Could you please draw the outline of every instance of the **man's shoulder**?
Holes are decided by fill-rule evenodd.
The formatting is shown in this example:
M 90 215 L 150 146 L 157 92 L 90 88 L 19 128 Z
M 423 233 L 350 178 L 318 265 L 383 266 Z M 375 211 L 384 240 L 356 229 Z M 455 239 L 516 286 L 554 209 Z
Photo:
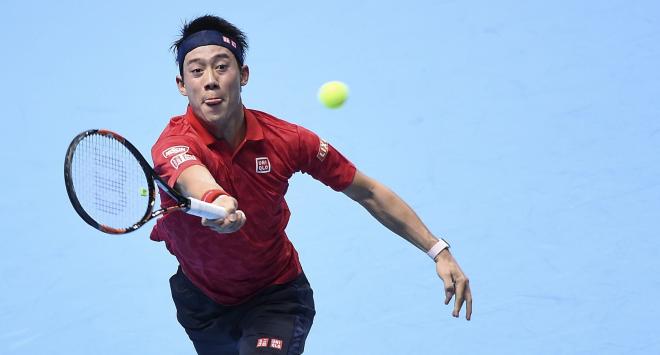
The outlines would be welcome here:
M 151 149 L 152 156 L 158 155 L 160 151 L 164 149 L 168 146 L 177 145 L 177 144 L 181 145 L 181 142 L 194 142 L 198 140 L 196 133 L 192 127 L 185 118 L 185 115 L 181 115 L 172 117 L 162 131 L 152 146 Z
M 253 109 L 248 109 L 254 116 L 263 127 L 272 130 L 288 132 L 292 133 L 296 133 L 298 129 L 298 125 L 281 118 L 275 116 L 271 114 L 261 111 Z
M 172 117 L 159 136 L 154 145 L 156 145 L 162 141 L 170 137 L 181 136 L 185 136 L 190 135 L 195 133 L 191 126 L 186 119 L 184 115 Z

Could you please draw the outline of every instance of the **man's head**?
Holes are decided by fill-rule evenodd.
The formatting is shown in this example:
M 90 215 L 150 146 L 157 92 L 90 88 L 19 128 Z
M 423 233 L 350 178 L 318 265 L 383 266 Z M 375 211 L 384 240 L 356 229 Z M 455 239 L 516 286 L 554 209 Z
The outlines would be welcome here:
M 205 15 L 183 25 L 181 33 L 181 38 L 171 46 L 177 57 L 180 74 L 176 79 L 177 85 L 181 94 L 188 97 L 190 105 L 197 117 L 209 125 L 214 126 L 221 126 L 233 118 L 242 116 L 242 104 L 240 96 L 241 87 L 247 84 L 249 76 L 249 67 L 244 64 L 245 52 L 247 48 L 247 40 L 245 34 L 233 25 L 221 18 L 215 16 Z
M 247 36 L 242 31 L 232 24 L 225 20 L 219 17 L 211 15 L 204 15 L 184 24 L 181 30 L 181 38 L 172 44 L 171 48 L 175 55 L 181 76 L 183 76 L 183 66 L 185 55 L 189 52 L 190 48 L 184 48 L 186 40 L 196 33 L 204 31 L 215 31 L 225 36 L 236 45 L 231 46 L 231 42 L 227 43 L 227 47 L 231 48 L 240 68 L 245 63 L 245 53 L 248 49 Z

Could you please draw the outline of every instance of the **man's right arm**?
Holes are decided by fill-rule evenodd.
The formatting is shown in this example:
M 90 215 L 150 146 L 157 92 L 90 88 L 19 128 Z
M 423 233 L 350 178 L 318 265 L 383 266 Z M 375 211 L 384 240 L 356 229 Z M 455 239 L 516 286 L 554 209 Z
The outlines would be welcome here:
M 202 165 L 192 165 L 182 171 L 176 181 L 175 186 L 176 190 L 185 195 L 183 196 L 201 199 L 207 191 L 220 189 L 224 190 L 215 180 L 206 167 Z M 215 204 L 224 208 L 228 212 L 227 216 L 223 219 L 214 220 L 202 219 L 202 225 L 206 226 L 220 233 L 231 233 L 237 231 L 245 224 L 246 218 L 244 212 L 238 209 L 238 203 L 236 199 L 228 195 L 221 195 L 212 202 Z

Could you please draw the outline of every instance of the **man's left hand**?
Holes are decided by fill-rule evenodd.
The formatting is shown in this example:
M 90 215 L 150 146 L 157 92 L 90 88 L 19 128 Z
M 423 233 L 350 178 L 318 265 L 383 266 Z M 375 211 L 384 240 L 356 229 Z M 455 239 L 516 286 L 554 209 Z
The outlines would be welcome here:
M 457 318 L 464 302 L 466 305 L 466 318 L 469 322 L 472 312 L 472 296 L 469 284 L 469 279 L 463 272 L 454 258 L 449 251 L 449 249 L 444 249 L 436 258 L 436 270 L 439 276 L 444 281 L 445 297 L 445 304 L 449 304 L 451 299 L 455 294 L 455 301 L 454 308 L 452 315 Z

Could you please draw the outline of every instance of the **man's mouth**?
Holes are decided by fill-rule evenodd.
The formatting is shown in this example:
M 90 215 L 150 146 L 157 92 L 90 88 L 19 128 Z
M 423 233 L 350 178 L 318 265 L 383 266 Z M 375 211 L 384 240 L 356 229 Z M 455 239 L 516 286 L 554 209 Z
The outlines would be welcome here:
M 219 98 L 207 98 L 209 99 L 205 99 L 204 102 L 206 104 L 212 106 L 220 104 L 223 100 Z

